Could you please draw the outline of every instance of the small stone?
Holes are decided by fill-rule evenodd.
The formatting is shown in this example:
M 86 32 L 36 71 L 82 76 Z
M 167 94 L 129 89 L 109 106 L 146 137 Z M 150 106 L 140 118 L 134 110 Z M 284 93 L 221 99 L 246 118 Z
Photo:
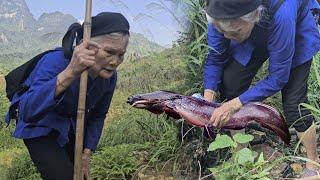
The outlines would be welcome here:
M 294 173 L 299 174 L 301 174 L 303 170 L 303 169 L 302 165 L 297 163 L 294 163 L 289 166 L 293 169 Z

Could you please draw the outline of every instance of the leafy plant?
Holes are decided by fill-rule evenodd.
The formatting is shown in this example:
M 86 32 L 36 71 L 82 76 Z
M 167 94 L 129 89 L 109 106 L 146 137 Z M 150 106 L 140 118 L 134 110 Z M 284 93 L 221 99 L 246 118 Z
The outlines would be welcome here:
M 194 92 L 199 92 L 203 87 L 203 76 L 202 78 L 203 70 L 203 66 L 208 52 L 209 46 L 208 48 L 206 37 L 207 39 L 207 22 L 204 11 L 205 4 L 205 0 L 184 0 L 182 1 L 188 5 L 188 10 L 187 14 L 189 22 L 189 28 L 186 34 L 182 34 L 181 40 L 182 44 L 186 45 L 185 55 L 186 53 L 186 60 L 188 76 L 187 79 L 192 86 L 185 94 L 190 94 Z
M 91 175 L 93 179 L 108 179 L 112 180 L 113 179 L 117 180 L 118 179 L 131 179 L 139 167 L 145 160 L 143 156 L 141 156 L 142 152 L 147 152 L 143 150 L 148 146 L 148 144 L 144 145 L 138 144 L 122 144 L 124 145 L 119 145 L 111 147 L 104 147 L 94 155 L 92 159 L 91 170 Z
M 9 180 L 39 180 L 41 179 L 40 175 L 37 170 L 30 158 L 28 153 L 25 149 L 25 151 L 16 156 L 15 157 L 12 161 L 11 167 L 10 165 L 8 168 L 6 174 L 6 179 Z
M 308 96 L 310 104 L 303 103 L 301 104 L 302 108 L 306 108 L 310 110 L 315 116 L 318 119 L 320 119 L 320 99 L 319 95 L 320 87 L 320 67 L 319 62 L 320 64 L 320 54 L 317 54 L 314 59 L 312 63 L 309 80 L 309 92 Z
M 248 148 L 244 148 L 240 150 L 237 150 L 238 145 L 248 143 L 254 139 L 252 135 L 237 133 L 232 138 L 227 135 L 220 135 L 219 133 L 215 140 L 209 146 L 208 151 L 214 151 L 226 148 L 230 148 L 232 154 L 231 158 L 227 161 L 222 162 L 219 166 L 213 168 L 209 168 L 209 169 L 217 180 L 224 179 L 257 179 L 262 180 L 269 179 L 268 176 L 271 167 L 268 167 L 268 161 L 265 160 L 262 152 L 258 157 L 258 153 Z

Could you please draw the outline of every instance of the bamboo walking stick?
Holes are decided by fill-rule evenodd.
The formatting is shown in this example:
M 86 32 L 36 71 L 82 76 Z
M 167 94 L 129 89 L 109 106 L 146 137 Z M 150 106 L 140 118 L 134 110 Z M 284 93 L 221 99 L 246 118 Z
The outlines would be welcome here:
M 81 75 L 80 84 L 79 95 L 78 104 L 77 115 L 76 136 L 75 146 L 74 171 L 74 175 L 73 179 L 76 180 L 83 180 L 84 177 L 82 171 L 82 160 L 83 146 L 84 126 L 85 110 L 86 100 L 87 86 L 88 72 L 86 69 Z M 86 7 L 85 20 L 83 24 L 84 28 L 83 39 L 83 41 L 87 41 L 90 40 L 91 32 L 91 24 L 92 4 L 92 0 L 86 0 Z

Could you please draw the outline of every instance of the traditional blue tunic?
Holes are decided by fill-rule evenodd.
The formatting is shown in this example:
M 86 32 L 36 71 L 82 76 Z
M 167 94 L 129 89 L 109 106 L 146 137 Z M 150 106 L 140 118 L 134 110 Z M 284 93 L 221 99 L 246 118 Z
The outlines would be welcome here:
M 15 131 L 13 135 L 14 137 L 23 139 L 32 138 L 48 135 L 51 131 L 55 130 L 59 132 L 58 143 L 62 146 L 69 141 L 68 136 L 69 132 L 75 132 L 76 126 L 76 117 L 77 111 L 80 79 L 75 80 L 64 93 L 57 98 L 54 97 L 57 79 L 57 75 L 65 69 L 68 65 L 70 60 L 65 58 L 62 49 L 58 49 L 56 51 L 46 54 L 39 62 L 29 77 L 26 79 L 25 84 L 31 87 L 29 90 L 21 96 L 15 95 L 12 101 L 12 105 L 18 105 L 18 117 Z M 101 135 L 105 120 L 116 84 L 117 76 L 115 72 L 112 77 L 108 79 L 103 79 L 99 77 L 93 80 L 89 76 L 86 103 L 86 118 L 85 128 L 84 147 L 93 150 L 95 150 Z M 9 125 L 10 121 L 9 114 L 7 114 L 6 121 Z
M 261 101 L 281 90 L 288 81 L 291 69 L 304 63 L 311 60 L 314 55 L 320 50 L 320 35 L 315 21 L 310 9 L 319 9 L 319 4 L 314 0 L 310 0 L 306 7 L 299 10 L 302 4 L 303 0 L 286 0 L 277 11 L 268 25 L 265 28 L 266 23 L 262 23 L 255 26 L 251 35 L 246 41 L 239 43 L 233 40 L 226 39 L 222 33 L 218 32 L 211 22 L 208 26 L 208 45 L 210 46 L 209 53 L 204 66 L 204 88 L 218 91 L 221 83 L 223 67 L 231 57 L 244 66 L 248 64 L 254 49 L 258 48 L 265 49 L 269 58 L 269 75 L 252 87 L 239 96 L 240 99 L 243 104 L 253 101 Z M 270 10 L 274 7 L 278 0 L 270 0 Z M 261 54 L 262 59 L 265 55 Z

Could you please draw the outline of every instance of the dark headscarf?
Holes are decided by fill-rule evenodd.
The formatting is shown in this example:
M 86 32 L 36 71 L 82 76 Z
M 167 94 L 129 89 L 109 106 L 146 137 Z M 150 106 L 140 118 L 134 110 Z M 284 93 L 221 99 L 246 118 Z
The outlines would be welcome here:
M 262 3 L 262 0 L 207 0 L 206 11 L 207 14 L 211 17 L 217 19 L 229 19 L 238 18 L 251 12 L 258 8 Z
M 129 30 L 130 28 L 129 24 L 127 20 L 122 14 L 118 13 L 106 12 L 102 12 L 97 15 L 92 17 L 91 37 L 117 32 L 121 32 L 125 34 L 129 34 Z M 82 40 L 83 36 L 83 26 L 78 23 L 73 23 L 69 28 L 65 35 L 64 36 L 62 41 L 62 45 L 64 52 L 65 57 L 70 59 L 72 57 L 74 40 L 75 41 L 76 39 L 76 44 L 79 44 L 80 40 Z

